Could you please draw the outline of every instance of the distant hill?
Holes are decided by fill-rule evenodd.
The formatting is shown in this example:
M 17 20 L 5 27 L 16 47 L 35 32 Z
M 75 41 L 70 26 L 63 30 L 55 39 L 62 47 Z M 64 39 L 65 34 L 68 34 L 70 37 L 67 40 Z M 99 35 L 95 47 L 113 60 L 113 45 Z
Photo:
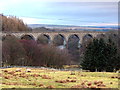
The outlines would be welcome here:
M 33 29 L 33 31 L 104 31 L 117 30 L 118 27 L 116 26 L 81 26 L 67 25 L 56 25 L 42 24 L 28 24 L 29 27 Z

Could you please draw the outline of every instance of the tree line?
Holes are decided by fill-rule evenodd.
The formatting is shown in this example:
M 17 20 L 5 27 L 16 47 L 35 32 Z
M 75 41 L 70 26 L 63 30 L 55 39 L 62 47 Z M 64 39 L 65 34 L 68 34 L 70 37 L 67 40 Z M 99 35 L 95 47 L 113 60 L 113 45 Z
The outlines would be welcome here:
M 89 45 L 88 45 L 84 55 L 83 60 L 81 64 L 82 68 L 87 70 L 94 71 L 115 71 L 120 69 L 120 53 L 117 52 L 119 52 L 119 48 L 118 50 L 117 47 L 111 39 L 108 39 L 108 40 L 106 43 L 104 39 L 100 38 L 101 39 L 93 39 L 93 42 L 89 43 Z

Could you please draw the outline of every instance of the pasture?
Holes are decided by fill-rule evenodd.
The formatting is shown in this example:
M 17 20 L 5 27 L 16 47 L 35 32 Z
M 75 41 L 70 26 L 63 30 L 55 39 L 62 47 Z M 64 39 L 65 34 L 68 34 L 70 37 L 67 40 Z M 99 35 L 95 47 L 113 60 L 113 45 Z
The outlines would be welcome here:
M 1 88 L 118 88 L 118 79 L 120 79 L 120 76 L 118 76 L 118 73 L 108 72 L 90 72 L 72 71 L 65 71 L 55 70 L 43 68 L 29 68 L 29 70 L 26 68 L 3 68 L 5 69 L 0 69 L 1 72 L 0 73 Z

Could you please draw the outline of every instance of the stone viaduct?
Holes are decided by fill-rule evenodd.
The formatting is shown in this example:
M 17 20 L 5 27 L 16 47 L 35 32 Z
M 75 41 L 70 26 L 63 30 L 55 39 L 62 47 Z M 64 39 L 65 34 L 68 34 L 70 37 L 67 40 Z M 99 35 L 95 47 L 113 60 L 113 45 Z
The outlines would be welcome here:
M 22 37 L 26 35 L 30 37 L 35 40 L 37 40 L 40 35 L 46 36 L 49 40 L 49 44 L 50 43 L 54 40 L 55 36 L 60 35 L 62 38 L 63 36 L 64 42 L 64 44 L 63 45 L 67 43 L 70 36 L 74 35 L 79 38 L 79 43 L 82 43 L 83 42 L 83 38 L 86 36 L 91 36 L 93 38 L 98 36 L 99 35 L 103 35 L 106 33 L 104 32 L 91 32 L 87 31 L 89 32 L 6 32 L 8 33 L 4 32 L 0 35 L 2 35 L 2 37 L 8 35 L 14 35 L 16 37 L 21 39 Z

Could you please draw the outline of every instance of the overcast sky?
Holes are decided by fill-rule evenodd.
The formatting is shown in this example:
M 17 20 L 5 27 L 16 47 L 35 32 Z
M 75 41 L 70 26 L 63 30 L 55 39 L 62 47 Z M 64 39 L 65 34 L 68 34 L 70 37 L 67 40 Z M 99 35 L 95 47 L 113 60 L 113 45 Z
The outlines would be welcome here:
M 28 24 L 49 24 L 66 25 L 81 25 L 79 26 L 86 25 L 96 25 L 100 26 L 109 25 L 117 25 L 118 21 L 118 0 L 105 0 L 101 2 L 101 0 L 63 0 L 0 0 L 0 13 L 2 13 L 5 15 L 13 15 L 23 19 L 24 22 Z M 96 1 L 98 2 L 95 2 Z

